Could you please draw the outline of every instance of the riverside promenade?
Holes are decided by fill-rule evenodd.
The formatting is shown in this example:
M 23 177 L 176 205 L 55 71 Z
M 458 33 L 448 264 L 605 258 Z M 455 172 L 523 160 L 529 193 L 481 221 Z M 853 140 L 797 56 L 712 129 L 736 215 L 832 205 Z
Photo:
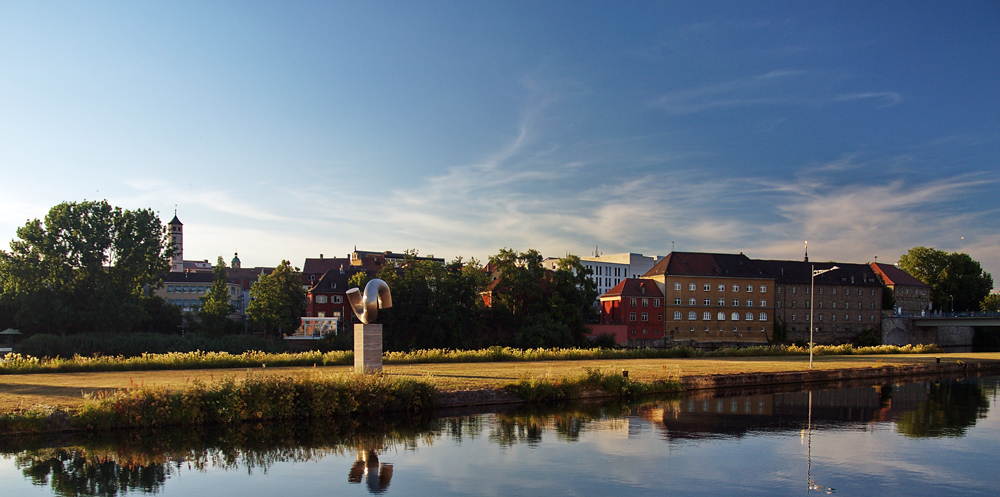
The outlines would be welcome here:
M 808 368 L 808 356 L 789 356 L 557 361 L 472 363 L 445 363 L 385 365 L 384 374 L 430 382 L 441 392 L 439 403 L 444 407 L 510 402 L 516 400 L 498 390 L 505 385 L 529 378 L 556 380 L 578 378 L 590 368 L 610 373 L 627 371 L 631 380 L 643 382 L 679 381 L 685 389 L 738 388 L 762 385 L 942 374 L 962 373 L 981 374 L 1000 373 L 1000 352 L 985 353 L 900 354 L 896 355 L 840 355 L 816 356 L 813 371 Z M 17 411 L 40 405 L 64 408 L 80 407 L 89 396 L 135 386 L 182 388 L 196 379 L 210 384 L 226 377 L 242 378 L 248 374 L 285 375 L 320 374 L 350 374 L 354 368 L 347 366 L 236 369 L 213 369 L 0 375 L 0 412 Z

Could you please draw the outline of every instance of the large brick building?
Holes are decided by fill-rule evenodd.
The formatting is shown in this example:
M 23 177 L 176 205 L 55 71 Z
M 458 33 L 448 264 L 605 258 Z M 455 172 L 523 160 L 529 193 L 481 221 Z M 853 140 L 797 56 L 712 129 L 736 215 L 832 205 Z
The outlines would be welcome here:
M 663 295 L 653 280 L 646 279 L 630 278 L 624 280 L 600 297 L 600 326 L 600 332 L 614 334 L 616 343 L 637 347 L 653 346 L 663 339 L 664 333 Z
M 654 346 L 690 345 L 713 346 L 766 343 L 774 339 L 776 330 L 790 341 L 809 340 L 810 309 L 815 300 L 815 321 L 814 339 L 818 343 L 845 343 L 854 340 L 865 329 L 880 330 L 881 324 L 882 286 L 873 269 L 867 264 L 795 261 L 749 259 L 745 254 L 670 252 L 640 278 L 653 281 L 664 298 L 662 339 L 653 342 Z M 815 296 L 811 295 L 812 271 L 832 268 L 835 264 L 839 269 L 818 275 L 815 280 Z M 602 302 L 615 296 L 611 291 L 601 297 Z M 602 304 L 602 320 L 605 313 Z
M 872 262 L 871 267 L 879 275 L 886 286 L 892 289 L 895 303 L 895 312 L 905 314 L 919 314 L 931 311 L 931 286 L 925 283 L 893 265 L 876 263 Z

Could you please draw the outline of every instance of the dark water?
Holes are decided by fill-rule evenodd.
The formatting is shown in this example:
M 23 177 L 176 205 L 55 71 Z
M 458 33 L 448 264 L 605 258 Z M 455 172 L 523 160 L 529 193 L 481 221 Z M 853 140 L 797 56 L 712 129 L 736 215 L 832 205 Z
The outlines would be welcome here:
M 798 495 L 808 493 L 851 495 L 1000 495 L 996 479 L 1000 453 L 1000 417 L 996 410 L 998 377 L 899 384 L 843 384 L 801 391 L 802 387 L 697 395 L 630 404 L 587 404 L 542 410 L 520 409 L 488 413 L 438 413 L 436 417 L 398 421 L 370 420 L 345 423 L 254 425 L 226 428 L 111 433 L 55 439 L 5 439 L 0 442 L 0 496 L 59 495 L 118 495 L 152 493 L 169 496 L 338 495 L 713 495 Z

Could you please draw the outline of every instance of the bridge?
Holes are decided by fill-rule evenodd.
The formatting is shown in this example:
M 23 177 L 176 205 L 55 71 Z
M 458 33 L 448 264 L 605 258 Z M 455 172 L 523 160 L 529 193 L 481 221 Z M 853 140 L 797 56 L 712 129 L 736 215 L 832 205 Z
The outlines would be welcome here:
M 934 343 L 943 347 L 971 347 L 975 328 L 980 327 L 1000 328 L 1000 312 L 973 312 L 951 313 L 944 312 L 928 314 L 894 314 L 882 319 L 882 343 L 891 345 L 924 344 Z

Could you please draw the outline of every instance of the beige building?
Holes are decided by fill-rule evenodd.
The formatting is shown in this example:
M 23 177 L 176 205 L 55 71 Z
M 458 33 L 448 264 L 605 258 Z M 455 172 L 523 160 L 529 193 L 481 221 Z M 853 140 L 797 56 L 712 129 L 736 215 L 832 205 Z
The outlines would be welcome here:
M 871 267 L 882 279 L 886 286 L 893 290 L 893 295 L 895 303 L 894 313 L 913 314 L 919 314 L 926 313 L 932 310 L 931 301 L 931 286 L 923 282 L 895 266 L 888 264 L 872 263 Z

